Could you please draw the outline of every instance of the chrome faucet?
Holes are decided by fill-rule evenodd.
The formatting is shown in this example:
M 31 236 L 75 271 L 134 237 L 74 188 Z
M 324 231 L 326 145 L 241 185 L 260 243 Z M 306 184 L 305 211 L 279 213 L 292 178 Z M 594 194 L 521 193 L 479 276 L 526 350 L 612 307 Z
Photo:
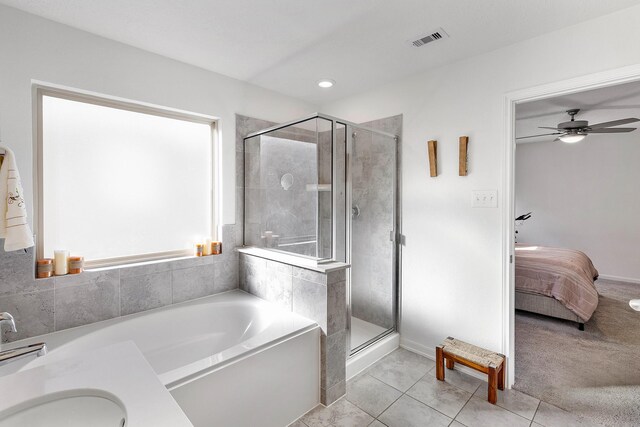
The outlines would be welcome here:
M 34 354 L 38 357 L 43 356 L 47 353 L 47 348 L 45 343 L 37 343 L 8 350 L 0 351 L 0 366 L 22 358 Z M 11 332 L 16 333 L 17 330 L 13 316 L 5 311 L 0 314 L 0 328 L 4 323 L 8 324 Z

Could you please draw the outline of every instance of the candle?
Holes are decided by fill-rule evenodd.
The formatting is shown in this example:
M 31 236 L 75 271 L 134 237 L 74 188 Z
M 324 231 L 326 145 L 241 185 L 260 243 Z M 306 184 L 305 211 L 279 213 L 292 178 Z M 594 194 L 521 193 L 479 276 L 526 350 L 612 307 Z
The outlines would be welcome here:
M 70 257 L 69 258 L 69 274 L 78 274 L 83 272 L 83 261 L 84 263 L 83 257 L 79 256 L 72 256 Z
M 62 275 L 66 275 L 68 272 L 68 267 L 69 251 L 63 250 L 54 250 L 54 274 L 57 276 Z
M 206 256 L 211 255 L 212 253 L 212 240 L 209 238 L 207 238 L 204 245 L 203 251 L 203 255 Z
M 212 254 L 214 255 L 218 255 L 222 253 L 222 243 L 217 241 L 216 242 L 212 242 Z
M 53 260 L 49 258 L 37 260 L 37 278 L 48 278 L 52 276 L 53 272 Z
M 205 246 L 201 243 L 197 243 L 195 246 L 195 256 L 199 257 L 203 256 L 203 246 Z

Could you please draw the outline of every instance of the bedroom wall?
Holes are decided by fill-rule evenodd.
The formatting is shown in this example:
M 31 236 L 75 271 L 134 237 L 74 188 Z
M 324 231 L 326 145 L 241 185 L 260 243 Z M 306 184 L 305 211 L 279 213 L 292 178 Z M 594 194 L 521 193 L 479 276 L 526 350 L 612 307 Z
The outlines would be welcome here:
M 2 64 L 0 68 L 0 136 L 2 143 L 13 149 L 16 155 L 28 206 L 29 220 L 33 220 L 32 108 L 31 89 L 32 79 L 88 91 L 219 117 L 222 131 L 222 223 L 233 223 L 235 210 L 235 112 L 278 122 L 288 121 L 318 110 L 316 106 L 252 85 L 113 41 L 4 6 L 0 6 L 0 56 Z
M 519 227 L 519 242 L 578 249 L 586 253 L 593 261 L 601 276 L 640 283 L 640 265 L 638 261 L 640 242 L 640 194 L 637 190 L 640 179 L 640 169 L 637 163 L 640 158 L 640 131 L 626 134 L 606 135 L 590 135 L 582 143 L 568 144 L 548 141 L 516 145 L 516 215 L 533 211 L 532 217 Z M 640 108 L 634 110 L 626 109 L 619 110 L 591 111 L 585 114 L 591 123 L 595 123 L 627 117 L 640 117 Z
M 434 346 L 449 335 L 492 349 L 506 351 L 503 347 L 502 303 L 501 209 L 471 208 L 471 191 L 479 189 L 500 189 L 502 184 L 504 147 L 504 97 L 506 93 L 609 69 L 640 63 L 640 52 L 635 43 L 640 37 L 640 6 L 622 11 L 551 33 L 389 84 L 372 91 L 323 106 L 322 111 L 357 122 L 403 113 L 403 233 L 407 236 L 402 259 L 402 308 L 401 343 L 432 356 Z M 469 176 L 458 177 L 458 138 L 461 134 L 470 136 Z M 598 54 L 598 60 L 579 62 L 557 60 L 557 52 L 572 51 L 581 46 Z M 429 139 L 438 139 L 439 176 L 430 179 L 426 144 Z M 498 193 L 500 207 L 504 196 Z

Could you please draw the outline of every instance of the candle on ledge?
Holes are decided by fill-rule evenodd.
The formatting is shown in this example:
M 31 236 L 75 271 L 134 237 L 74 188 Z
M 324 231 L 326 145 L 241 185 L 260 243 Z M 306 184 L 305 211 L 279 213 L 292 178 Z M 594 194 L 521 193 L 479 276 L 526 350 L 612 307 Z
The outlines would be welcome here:
M 44 258 L 46 259 L 41 259 L 37 260 L 37 278 L 48 278 L 52 276 L 54 268 L 53 260 L 49 258 Z
M 83 263 L 84 261 L 83 257 L 79 256 L 72 256 L 70 257 L 69 258 L 69 274 L 79 274 L 83 272 Z
M 55 276 L 66 275 L 68 272 L 69 251 L 63 250 L 54 250 L 54 272 Z
M 209 238 L 208 237 L 205 241 L 204 247 L 203 250 L 203 254 L 204 256 L 208 256 L 212 254 L 212 240 Z
M 203 256 L 203 252 L 204 246 L 202 243 L 197 243 L 195 246 L 195 256 L 199 257 Z

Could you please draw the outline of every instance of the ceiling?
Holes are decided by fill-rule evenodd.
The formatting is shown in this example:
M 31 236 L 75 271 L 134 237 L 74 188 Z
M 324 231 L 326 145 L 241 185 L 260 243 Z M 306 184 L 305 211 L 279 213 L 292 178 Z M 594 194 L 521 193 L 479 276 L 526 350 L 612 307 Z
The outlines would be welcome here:
M 639 0 L 495 0 L 489 1 L 467 0 L 326 0 L 322 1 L 300 0 L 108 0 L 0 0 L 0 3 L 112 39 L 314 103 L 320 104 L 358 93 L 421 71 L 485 52 L 605 14 L 638 4 Z M 441 26 L 451 37 L 419 48 L 412 47 L 407 41 L 430 32 Z M 337 85 L 330 89 L 319 89 L 315 83 L 322 78 L 334 79 Z
M 640 118 L 640 82 L 633 82 L 608 87 L 534 101 L 516 105 L 516 137 L 540 134 L 554 131 L 537 128 L 540 126 L 555 127 L 558 123 L 570 120 L 565 110 L 579 108 L 580 112 L 576 116 L 576 120 L 587 120 L 592 124 L 619 119 L 633 117 Z M 555 135 L 546 137 L 534 138 L 518 141 L 518 143 L 524 143 L 548 141 L 555 139 Z M 596 137 L 607 139 L 608 135 L 589 135 L 590 140 Z M 640 122 L 622 126 L 640 128 Z M 639 129 L 633 133 L 640 133 Z

